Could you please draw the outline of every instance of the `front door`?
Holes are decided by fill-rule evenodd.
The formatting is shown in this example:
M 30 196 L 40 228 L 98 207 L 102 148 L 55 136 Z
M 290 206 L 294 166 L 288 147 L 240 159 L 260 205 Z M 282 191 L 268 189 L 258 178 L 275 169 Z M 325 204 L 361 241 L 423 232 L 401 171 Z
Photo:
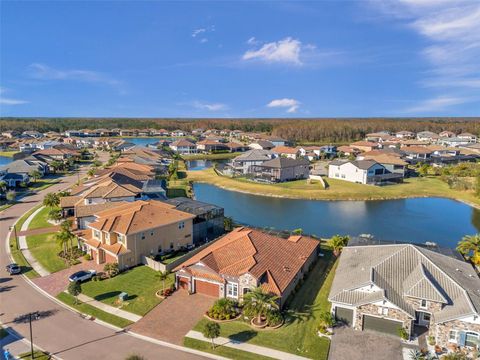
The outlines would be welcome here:
M 430 324 L 431 314 L 426 312 L 416 312 L 416 322 L 418 325 L 428 327 Z

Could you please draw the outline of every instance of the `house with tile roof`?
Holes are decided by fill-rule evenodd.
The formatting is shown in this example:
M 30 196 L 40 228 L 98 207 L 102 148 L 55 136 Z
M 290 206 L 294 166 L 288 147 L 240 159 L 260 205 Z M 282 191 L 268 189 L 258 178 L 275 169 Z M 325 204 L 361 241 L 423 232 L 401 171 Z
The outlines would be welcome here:
M 175 206 L 154 200 L 146 201 L 139 200 L 134 202 L 121 204 L 115 207 L 94 213 L 95 220 L 87 225 L 87 229 L 79 232 L 79 246 L 85 251 L 90 254 L 97 264 L 106 263 L 118 263 L 120 269 L 125 269 L 143 263 L 145 257 L 152 256 L 193 245 L 192 230 L 194 215 L 174 209 Z
M 184 139 L 179 139 L 179 140 L 172 142 L 169 146 L 173 151 L 178 153 L 181 154 L 192 154 L 197 153 L 197 148 L 196 144 L 188 140 Z
M 404 328 L 410 336 L 424 328 L 428 329 L 428 335 L 433 336 L 437 344 L 443 347 L 453 344 L 463 347 L 472 347 L 480 337 L 480 279 L 472 266 L 459 257 L 450 256 L 419 246 L 410 244 L 388 245 L 348 246 L 343 249 L 329 296 L 329 300 L 332 304 L 332 311 L 336 318 L 357 330 L 374 330 L 398 336 L 398 328 Z
M 217 298 L 228 298 L 239 300 L 254 287 L 262 287 L 265 291 L 280 296 L 280 306 L 284 305 L 286 300 L 317 258 L 319 244 L 317 240 L 304 236 L 291 236 L 287 239 L 265 233 L 255 229 L 242 227 L 236 229 L 214 242 L 174 269 L 176 273 L 176 287 L 194 293 L 199 293 Z

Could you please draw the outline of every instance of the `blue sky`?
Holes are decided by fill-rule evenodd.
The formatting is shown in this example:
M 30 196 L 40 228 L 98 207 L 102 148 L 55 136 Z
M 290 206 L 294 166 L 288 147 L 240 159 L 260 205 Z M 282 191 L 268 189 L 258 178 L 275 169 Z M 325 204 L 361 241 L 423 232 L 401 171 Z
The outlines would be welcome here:
M 1 2 L 0 107 L 2 116 L 91 116 L 160 117 L 273 117 L 424 116 L 480 116 L 480 1 L 430 0 L 285 2 L 151 2 L 101 1 Z

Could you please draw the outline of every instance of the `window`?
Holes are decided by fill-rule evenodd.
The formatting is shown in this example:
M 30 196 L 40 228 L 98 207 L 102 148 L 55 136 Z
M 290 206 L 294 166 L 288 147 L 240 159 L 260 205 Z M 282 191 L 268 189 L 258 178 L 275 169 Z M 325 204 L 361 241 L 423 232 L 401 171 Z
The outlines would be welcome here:
M 185 227 L 185 223 L 183 222 L 179 222 L 178 227 L 179 229 L 183 229 Z
M 94 233 L 94 237 L 98 239 L 100 239 L 100 231 L 95 230 Z
M 420 307 L 423 308 L 427 308 L 428 304 L 427 300 L 422 299 L 420 303 Z
M 423 313 L 422 317 L 424 318 L 422 319 L 426 322 L 429 322 L 431 317 L 430 314 L 426 313 Z
M 172 242 L 170 242 L 170 249 L 173 249 L 174 247 L 174 243 Z
M 341 176 L 343 179 L 346 178 L 345 174 L 342 174 Z
M 110 235 L 107 231 L 105 234 L 106 241 L 107 240 L 111 239 L 110 238 Z
M 450 330 L 449 333 L 448 338 L 449 342 L 457 342 L 457 331 L 455 330 Z
M 141 239 L 144 240 L 145 238 L 145 233 L 141 233 Z
M 475 333 L 471 332 L 467 332 L 466 334 L 465 341 L 465 346 L 471 347 L 475 347 L 477 346 L 477 342 L 479 338 L 479 335 Z
M 118 234 L 117 238 L 120 243 L 124 243 L 125 239 L 125 236 L 120 234 Z
M 152 230 L 150 234 L 152 236 L 154 236 L 154 232 Z
M 227 283 L 227 296 L 229 297 L 238 298 L 238 284 L 234 283 Z

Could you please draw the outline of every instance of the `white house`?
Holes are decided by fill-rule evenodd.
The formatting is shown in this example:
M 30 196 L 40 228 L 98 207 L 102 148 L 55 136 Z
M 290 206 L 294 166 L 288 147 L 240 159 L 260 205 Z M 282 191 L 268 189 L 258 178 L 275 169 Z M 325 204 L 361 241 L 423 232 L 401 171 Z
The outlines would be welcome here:
M 387 181 L 398 181 L 402 179 L 403 175 L 390 173 L 383 165 L 372 160 L 366 160 L 344 161 L 336 160 L 329 163 L 328 172 L 328 177 L 362 184 L 375 184 Z
M 174 151 L 180 154 L 189 154 L 196 153 L 197 149 L 196 144 L 193 143 L 185 139 L 180 139 L 170 144 L 169 147 Z

